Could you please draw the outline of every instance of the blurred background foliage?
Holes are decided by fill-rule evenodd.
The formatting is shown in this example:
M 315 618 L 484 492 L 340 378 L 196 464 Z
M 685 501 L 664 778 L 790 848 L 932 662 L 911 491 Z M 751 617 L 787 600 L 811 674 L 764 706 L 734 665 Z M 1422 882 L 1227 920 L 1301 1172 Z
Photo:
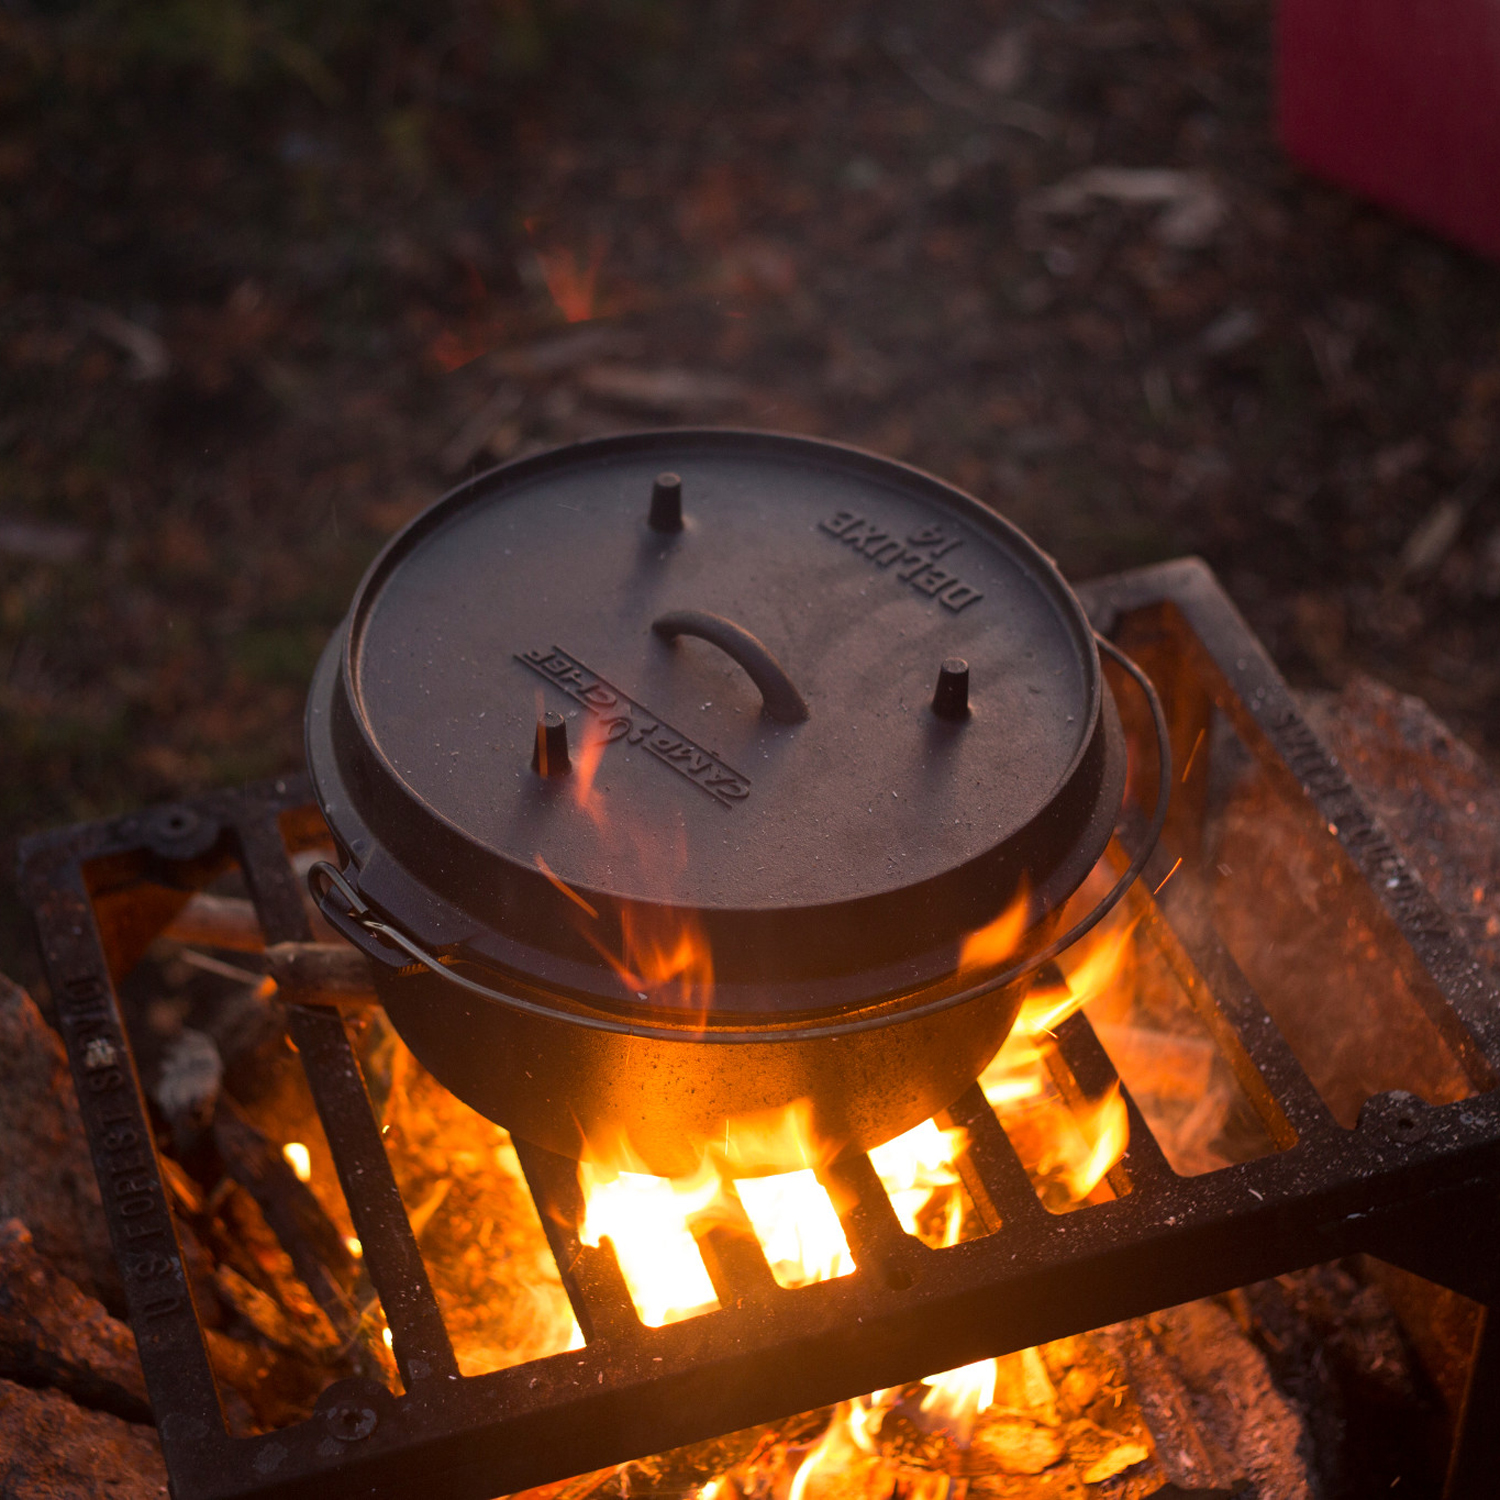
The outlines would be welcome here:
M 1495 268 L 1291 167 L 1274 137 L 1271 0 L 305 0 L 0 0 L 0 862 L 24 832 L 299 767 L 305 683 L 369 561 L 397 527 L 467 474 L 521 453 L 629 427 L 716 423 L 781 428 L 862 444 L 952 479 L 1029 530 L 1073 578 L 1200 551 L 1298 687 L 1334 689 L 1365 670 L 1421 695 L 1492 755 L 1500 741 L 1500 278 Z M 12 898 L 0 906 L 0 968 L 34 979 L 25 919 Z M 1176 205 L 1130 200 L 1148 182 Z
M 369 103 L 384 76 L 378 64 L 389 57 L 421 56 L 424 64 L 470 87 L 527 83 L 558 67 L 582 65 L 611 82 L 627 79 L 639 60 L 681 33 L 684 6 L 671 0 L 462 0 L 428 4 L 416 0 L 97 0 L 38 0 L 37 4 L 8 6 L 4 21 L 8 103 L 81 89 L 96 95 L 174 80 L 204 79 L 247 96 L 296 80 L 327 105 Z

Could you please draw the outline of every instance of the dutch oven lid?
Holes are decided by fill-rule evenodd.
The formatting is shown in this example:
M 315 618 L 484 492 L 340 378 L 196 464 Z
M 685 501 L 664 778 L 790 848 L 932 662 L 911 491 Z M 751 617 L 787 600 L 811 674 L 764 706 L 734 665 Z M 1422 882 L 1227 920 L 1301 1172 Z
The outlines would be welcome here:
M 601 439 L 513 463 L 462 486 L 411 523 L 372 566 L 320 667 L 308 707 L 309 758 L 320 801 L 369 903 L 422 941 L 481 958 L 526 983 L 624 1006 L 673 1003 L 620 977 L 623 944 L 676 942 L 671 913 L 687 910 L 713 952 L 715 1012 L 818 1012 L 937 982 L 953 968 L 961 935 L 994 918 L 1026 881 L 1036 909 L 1059 905 L 1097 859 L 1112 829 L 1124 778 L 1117 725 L 1086 616 L 1049 559 L 1015 528 L 948 485 L 901 465 L 829 443 L 761 433 L 678 431 Z M 969 712 L 932 707 L 943 663 L 957 657 L 969 664 Z M 536 770 L 538 713 L 562 716 L 570 769 L 561 775 L 555 727 L 547 776 Z M 681 529 L 672 528 L 675 496 L 655 483 L 664 470 L 680 477 Z

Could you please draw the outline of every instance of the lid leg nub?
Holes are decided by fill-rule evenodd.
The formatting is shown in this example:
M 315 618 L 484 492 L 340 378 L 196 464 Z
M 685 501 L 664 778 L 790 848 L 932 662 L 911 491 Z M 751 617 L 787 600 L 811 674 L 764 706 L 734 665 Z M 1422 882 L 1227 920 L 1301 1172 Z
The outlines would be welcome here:
M 665 533 L 675 533 L 683 530 L 683 519 L 680 475 L 669 471 L 659 474 L 654 482 L 648 523 L 652 530 Z
M 969 717 L 969 666 L 963 658 L 951 657 L 942 662 L 931 707 L 935 715 L 946 720 L 961 721 Z
M 532 770 L 545 778 L 566 775 L 571 770 L 566 722 L 561 714 L 549 710 L 538 718 L 532 760 Z

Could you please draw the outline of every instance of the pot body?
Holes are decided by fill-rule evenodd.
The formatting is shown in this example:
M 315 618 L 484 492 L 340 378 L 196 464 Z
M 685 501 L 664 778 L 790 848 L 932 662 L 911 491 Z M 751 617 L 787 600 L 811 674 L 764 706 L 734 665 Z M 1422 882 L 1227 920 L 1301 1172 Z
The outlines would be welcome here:
M 710 1153 L 739 1177 L 790 1171 L 882 1144 L 947 1107 L 978 1077 L 1005 1041 L 1033 980 L 1030 975 L 944 1009 L 925 1009 L 927 1003 L 983 977 L 954 974 L 943 984 L 883 997 L 876 1003 L 732 1025 L 653 1012 L 641 1015 L 658 1034 L 640 1035 L 591 1027 L 589 1017 L 623 1018 L 618 1010 L 601 1010 L 583 996 L 541 988 L 469 956 L 483 951 L 467 922 L 389 857 L 367 854 L 362 867 L 346 833 L 335 829 L 347 875 L 356 877 L 365 893 L 402 909 L 406 926 L 443 955 L 444 964 L 498 992 L 544 1003 L 545 1015 L 477 996 L 367 931 L 326 892 L 320 902 L 325 917 L 371 958 L 377 994 L 393 1026 L 423 1065 L 461 1100 L 523 1139 L 558 1153 L 669 1177 L 693 1173 Z M 1126 750 L 1118 710 L 1106 690 L 1098 730 L 1102 793 L 1086 837 L 1056 871 L 1055 887 L 1017 945 L 1017 960 L 1048 945 L 1074 915 L 1066 899 L 1083 881 L 1108 840 L 1125 782 Z
M 626 435 L 523 460 L 462 486 L 411 523 L 373 564 L 314 677 L 306 717 L 309 766 L 353 902 L 322 892 L 323 912 L 375 961 L 378 991 L 394 1026 L 432 1074 L 478 1111 L 546 1149 L 679 1176 L 714 1151 L 738 1174 L 791 1170 L 882 1143 L 951 1104 L 985 1067 L 1011 1029 L 1027 983 L 994 983 L 1054 938 L 1067 903 L 1107 847 L 1124 797 L 1124 739 L 1086 615 L 1051 561 L 1009 523 L 935 479 L 853 450 L 782 436 L 708 431 Z M 960 962 L 967 935 L 1025 906 L 1024 931 L 979 972 Z M 537 755 L 544 712 L 570 735 L 577 764 L 552 775 Z M 675 526 L 663 531 L 641 498 L 664 485 L 688 497 Z M 933 695 L 938 663 L 974 684 L 955 708 Z M 679 937 L 692 932 L 702 964 L 692 985 L 676 984 Z M 681 620 L 717 622 L 701 640 L 676 641 Z
M 393 1025 L 419 1060 L 462 1100 L 522 1138 L 568 1157 L 589 1157 L 665 1177 L 692 1173 L 710 1153 L 739 1175 L 799 1170 L 847 1151 L 865 1151 L 913 1127 L 948 1105 L 983 1071 L 1010 1031 L 1030 982 L 1026 979 L 935 1014 L 809 1039 L 789 1025 L 750 1040 L 716 1041 L 686 1030 L 680 1040 L 604 1032 L 579 1025 L 564 1010 L 547 1019 L 480 1000 L 431 971 L 407 973 L 379 967 L 376 989 Z

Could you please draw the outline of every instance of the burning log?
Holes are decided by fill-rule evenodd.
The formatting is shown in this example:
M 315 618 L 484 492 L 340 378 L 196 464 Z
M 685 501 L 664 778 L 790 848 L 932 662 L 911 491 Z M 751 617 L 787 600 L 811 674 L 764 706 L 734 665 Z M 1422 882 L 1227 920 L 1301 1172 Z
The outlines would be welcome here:
M 277 1149 L 225 1098 L 214 1115 L 214 1140 L 228 1175 L 251 1194 L 305 1286 L 310 1290 L 323 1312 L 346 1337 L 352 1328 L 350 1291 L 354 1270 L 350 1252 L 317 1199 Z
M 244 898 L 221 896 L 201 891 L 194 894 L 177 913 L 161 934 L 165 940 L 190 947 L 200 946 L 247 953 L 258 953 L 265 948 L 265 938 L 252 903 Z
M 1114 1360 L 1096 1337 L 1064 1339 L 996 1361 L 996 1403 L 976 1417 L 961 1408 L 969 1370 L 900 1388 L 530 1491 L 512 1500 L 622 1500 L 626 1496 L 694 1494 L 720 1500 L 776 1495 L 796 1500 L 958 1500 L 962 1496 L 1011 1500 L 1048 1500 L 1087 1493 L 1101 1500 L 1135 1500 L 1160 1491 L 1168 1478 L 1154 1454 L 1153 1438 Z
M 286 943 L 276 944 L 266 951 L 266 972 L 275 981 L 286 1003 L 333 1006 L 337 1008 L 360 1008 L 376 1003 L 368 959 L 346 943 Z
M 1302 1500 L 1312 1485 L 1303 1453 L 1305 1433 L 1300 1415 L 1274 1384 L 1265 1360 L 1220 1304 L 1206 1299 L 1102 1331 L 1099 1337 L 1131 1385 L 1155 1441 L 1155 1449 L 1169 1479 L 1182 1489 L 1234 1491 L 1249 1486 L 1259 1500 Z

